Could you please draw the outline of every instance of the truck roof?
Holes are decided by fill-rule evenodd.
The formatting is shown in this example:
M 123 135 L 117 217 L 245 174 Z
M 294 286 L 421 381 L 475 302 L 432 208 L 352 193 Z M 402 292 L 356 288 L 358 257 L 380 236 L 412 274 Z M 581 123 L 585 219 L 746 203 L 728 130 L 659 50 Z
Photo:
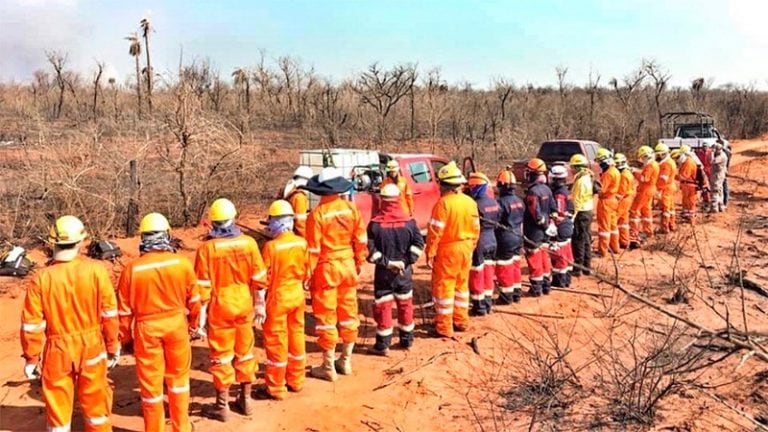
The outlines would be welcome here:
M 550 139 L 543 142 L 542 143 L 542 144 L 555 142 L 561 142 L 580 143 L 593 143 L 599 145 L 598 143 L 592 140 L 574 139 L 569 138 L 566 138 L 562 139 Z
M 395 158 L 405 159 L 416 158 L 425 158 L 423 157 L 432 158 L 442 158 L 442 157 L 429 153 L 388 153 L 385 155 Z

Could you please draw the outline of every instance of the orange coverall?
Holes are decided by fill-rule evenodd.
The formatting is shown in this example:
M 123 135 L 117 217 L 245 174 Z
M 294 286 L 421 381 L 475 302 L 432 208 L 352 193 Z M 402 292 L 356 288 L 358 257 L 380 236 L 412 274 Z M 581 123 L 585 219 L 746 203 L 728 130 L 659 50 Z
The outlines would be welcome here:
M 256 360 L 253 352 L 254 344 L 253 322 L 254 312 L 252 291 L 264 286 L 266 271 L 256 240 L 246 235 L 241 234 L 235 237 L 217 238 L 206 240 L 198 249 L 195 264 L 195 270 L 203 304 L 209 304 L 207 312 L 207 330 L 214 387 L 218 391 L 224 391 L 236 381 L 240 383 L 252 383 L 255 379 Z
M 630 235 L 633 240 L 637 240 L 642 227 L 642 232 L 649 236 L 653 236 L 653 217 L 652 215 L 653 201 L 656 191 L 656 185 L 659 174 L 659 165 L 654 159 L 645 165 L 640 174 L 638 181 L 637 193 L 630 209 Z
M 675 162 L 670 156 L 659 163 L 659 175 L 656 186 L 657 190 L 660 194 L 661 226 L 661 233 L 667 233 L 675 230 L 676 221 L 675 212 L 675 197 L 677 188 L 675 179 L 677 175 L 677 166 Z
M 303 388 L 305 377 L 304 293 L 303 286 L 309 275 L 309 259 L 307 241 L 291 232 L 284 232 L 264 246 L 262 255 L 267 269 L 266 319 L 263 326 L 264 342 L 267 357 L 265 378 L 268 392 L 277 399 L 283 399 L 287 391 L 286 382 L 296 392 Z
M 443 195 L 433 208 L 426 241 L 426 252 L 427 262 L 432 262 L 432 292 L 436 315 L 436 332 L 444 337 L 453 337 L 454 327 L 458 330 L 466 330 L 469 323 L 469 294 L 468 279 L 472 261 L 472 253 L 476 246 L 480 232 L 480 222 L 477 206 L 472 198 L 460 192 L 450 191 Z
M 85 431 L 112 431 L 110 420 L 112 401 L 112 392 L 107 379 L 107 356 L 119 350 L 117 308 L 115 292 L 107 271 L 101 264 L 86 258 L 77 257 L 70 262 L 58 262 L 35 273 L 28 288 L 21 316 L 21 331 L 20 336 L 24 357 L 28 363 L 36 363 L 43 352 L 42 373 L 42 393 L 46 408 L 46 415 L 49 431 L 70 431 L 75 383 L 85 420 Z
M 628 248 L 630 241 L 630 209 L 635 198 L 636 192 L 636 180 L 631 168 L 624 168 L 621 172 L 618 194 L 617 198 L 619 199 L 618 210 L 619 245 L 623 248 Z
M 619 253 L 618 208 L 618 197 L 621 175 L 615 166 L 611 166 L 601 174 L 601 190 L 598 196 L 597 216 L 598 232 L 598 253 L 603 256 L 607 255 L 609 247 L 613 253 Z
M 288 199 L 295 213 L 294 224 L 294 232 L 301 237 L 306 237 L 306 225 L 309 209 L 309 197 L 308 192 L 300 189 L 296 189 L 290 195 Z
M 396 185 L 400 191 L 400 203 L 406 215 L 413 216 L 413 212 L 415 208 L 414 197 L 412 190 L 406 179 L 401 175 L 399 175 L 396 183 L 388 176 L 382 181 L 381 186 L 382 188 L 388 184 L 396 184 Z
M 307 225 L 307 237 L 312 273 L 311 291 L 313 312 L 316 321 L 315 330 L 318 337 L 317 343 L 324 352 L 334 349 L 340 336 L 343 343 L 355 343 L 358 335 L 358 311 L 357 294 L 358 274 L 367 256 L 367 234 L 364 222 L 356 205 L 339 195 L 323 196 L 317 207 L 310 212 Z
M 698 202 L 697 165 L 693 157 L 688 156 L 680 166 L 677 178 L 680 182 L 682 193 L 682 217 L 692 222 L 695 215 Z
M 135 338 L 134 350 L 141 397 L 145 432 L 165 431 L 165 416 L 163 406 L 163 383 L 167 388 L 172 430 L 186 432 L 192 430 L 189 416 L 191 349 L 189 334 L 190 327 L 196 327 L 200 308 L 200 297 L 193 266 L 187 258 L 177 253 L 156 251 L 147 253 L 126 266 L 121 274 L 118 286 L 118 293 L 120 324 L 120 341 L 125 344 Z M 133 337 L 130 329 L 135 319 Z

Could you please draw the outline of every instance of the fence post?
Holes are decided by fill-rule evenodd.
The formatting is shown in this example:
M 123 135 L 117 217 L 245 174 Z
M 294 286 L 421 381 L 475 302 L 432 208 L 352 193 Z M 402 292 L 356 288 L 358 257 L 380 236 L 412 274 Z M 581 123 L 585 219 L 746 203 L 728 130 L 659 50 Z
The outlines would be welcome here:
M 126 236 L 130 237 L 135 235 L 135 231 L 137 222 L 138 212 L 137 194 L 139 181 L 138 183 L 137 165 L 136 160 L 129 160 L 130 186 L 130 196 L 127 209 L 127 213 L 125 230 Z

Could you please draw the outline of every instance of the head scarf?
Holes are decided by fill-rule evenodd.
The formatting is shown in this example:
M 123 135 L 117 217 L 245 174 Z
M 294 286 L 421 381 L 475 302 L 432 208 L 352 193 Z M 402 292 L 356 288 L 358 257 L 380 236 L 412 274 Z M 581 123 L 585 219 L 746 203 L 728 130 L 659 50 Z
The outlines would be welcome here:
M 241 233 L 240 229 L 236 227 L 233 220 L 229 220 L 225 221 L 214 221 L 212 228 L 209 232 L 209 238 L 220 238 L 235 237 L 240 235 Z
M 470 194 L 476 201 L 487 194 L 488 185 L 486 184 L 482 184 L 470 187 Z
M 411 219 L 405 213 L 399 200 L 400 199 L 382 199 L 380 205 L 379 213 L 371 220 L 380 223 L 390 223 L 405 222 Z
M 173 252 L 175 251 L 171 244 L 171 239 L 169 233 L 164 231 L 160 232 L 143 233 L 141 236 L 141 240 L 139 246 L 140 253 L 144 254 L 145 253 L 155 251 L 166 251 Z
M 285 232 L 293 231 L 294 225 L 294 221 L 292 216 L 284 216 L 280 217 L 270 217 L 268 221 L 268 229 L 273 238 Z

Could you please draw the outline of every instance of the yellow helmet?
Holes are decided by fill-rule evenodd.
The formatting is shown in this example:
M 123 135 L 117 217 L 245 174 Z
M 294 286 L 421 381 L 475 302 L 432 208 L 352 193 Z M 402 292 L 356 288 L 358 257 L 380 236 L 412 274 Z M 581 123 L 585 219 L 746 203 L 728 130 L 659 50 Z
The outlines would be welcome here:
M 438 172 L 438 178 L 440 182 L 451 185 L 460 185 L 466 183 L 466 180 L 463 174 L 454 161 L 452 161 L 440 168 Z
M 159 213 L 154 212 L 148 214 L 143 217 L 140 223 L 139 229 L 140 233 L 160 232 L 169 231 L 170 227 L 169 223 L 165 216 Z
M 615 164 L 620 167 L 625 165 L 627 164 L 627 160 L 626 156 L 622 153 L 617 153 L 614 157 Z
M 56 245 L 71 245 L 83 241 L 88 235 L 81 220 L 74 216 L 66 215 L 57 219 L 54 224 L 50 227 L 48 238 L 49 242 Z
M 684 144 L 679 148 L 681 154 L 686 154 L 690 152 L 691 152 L 691 148 L 688 145 Z
M 654 151 L 655 151 L 656 154 L 664 154 L 669 153 L 670 149 L 669 148 L 666 144 L 662 143 L 658 143 L 655 147 Z
M 234 219 L 237 214 L 237 211 L 233 203 L 229 200 L 225 198 L 221 198 L 216 200 L 211 204 L 208 214 L 211 221 L 216 222 L 225 221 Z
M 677 159 L 683 154 L 681 150 L 682 149 L 675 149 L 670 152 L 671 159 Z
M 381 188 L 380 195 L 383 198 L 394 198 L 400 196 L 400 189 L 395 184 L 389 183 Z
M 398 172 L 400 169 L 398 162 L 393 159 L 388 161 L 385 168 L 386 172 Z
M 602 161 L 613 158 L 613 154 L 612 153 L 609 149 L 601 147 L 597 151 L 596 158 L 594 158 L 598 161 Z
M 569 164 L 572 167 L 585 167 L 589 165 L 587 158 L 582 154 L 576 154 L 573 155 L 570 159 Z
M 641 160 L 648 159 L 646 158 L 652 157 L 653 153 L 654 153 L 653 149 L 649 146 L 642 146 L 638 149 L 637 154 L 637 158 Z
M 294 211 L 291 205 L 288 201 L 280 199 L 272 202 L 268 210 L 269 217 L 275 217 L 294 216 Z

